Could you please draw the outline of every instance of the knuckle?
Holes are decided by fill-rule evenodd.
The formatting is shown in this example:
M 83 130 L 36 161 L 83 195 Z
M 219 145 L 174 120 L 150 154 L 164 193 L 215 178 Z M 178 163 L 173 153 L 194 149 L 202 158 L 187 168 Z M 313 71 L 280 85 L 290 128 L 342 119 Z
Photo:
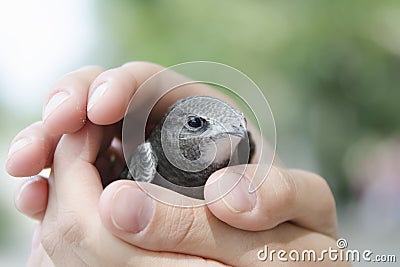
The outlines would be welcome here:
M 63 90 L 76 90 L 76 88 L 80 88 L 80 85 L 84 84 L 88 82 L 88 77 L 90 77 L 96 73 L 100 73 L 101 72 L 105 69 L 99 66 L 86 66 L 70 72 L 69 72 L 65 74 L 54 84 L 52 88 L 48 94 L 48 97 L 50 97 L 57 93 L 62 89 Z

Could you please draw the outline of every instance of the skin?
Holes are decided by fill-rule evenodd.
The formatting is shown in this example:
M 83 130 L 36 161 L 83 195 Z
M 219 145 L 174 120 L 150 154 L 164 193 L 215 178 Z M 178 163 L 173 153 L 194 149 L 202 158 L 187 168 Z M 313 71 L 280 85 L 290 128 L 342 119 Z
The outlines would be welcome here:
M 20 143 L 17 148 L 11 148 L 6 165 L 8 172 L 14 176 L 34 176 L 23 183 L 16 194 L 16 207 L 23 213 L 39 221 L 32 243 L 32 251 L 26 266 L 100 266 L 209 266 L 265 266 L 266 262 L 257 261 L 257 251 L 268 245 L 270 249 L 300 250 L 313 248 L 317 251 L 336 247 L 337 230 L 335 201 L 325 180 L 319 176 L 305 171 L 288 169 L 274 166 L 262 186 L 254 194 L 239 188 L 242 182 L 221 200 L 198 208 L 181 208 L 168 206 L 146 196 L 134 181 L 121 180 L 113 182 L 103 190 L 102 184 L 110 183 L 109 177 L 116 177 L 123 166 L 123 160 L 120 143 L 110 141 L 121 135 L 121 122 L 130 98 L 146 79 L 163 68 L 155 64 L 144 62 L 132 62 L 111 70 L 105 70 L 99 67 L 87 67 L 65 75 L 54 86 L 45 101 L 43 121 L 32 124 L 16 135 L 10 146 Z M 183 97 L 197 94 L 194 86 L 188 86 L 183 90 L 168 95 L 161 100 L 150 118 L 150 123 L 156 123 L 171 104 Z M 225 176 L 219 170 L 209 178 L 207 185 L 217 180 L 228 181 L 235 175 L 235 167 L 229 167 Z M 51 97 L 60 92 L 65 92 L 68 96 L 58 107 L 45 108 Z M 142 184 L 161 194 L 169 194 L 184 201 L 195 201 L 152 184 Z M 94 102 L 94 88 L 106 82 L 109 88 Z M 36 175 L 45 167 L 53 167 L 49 180 Z M 205 199 L 215 199 L 215 187 L 205 187 Z M 294 266 L 320 266 L 321 262 L 288 262 Z M 206 88 L 201 92 L 230 101 L 224 96 L 210 88 Z M 245 175 L 250 178 L 253 174 L 256 164 L 250 164 Z M 323 266 L 348 266 L 344 263 L 326 261 Z M 281 266 L 281 262 L 274 260 L 269 266 Z M 248 188 L 244 178 L 244 188 Z

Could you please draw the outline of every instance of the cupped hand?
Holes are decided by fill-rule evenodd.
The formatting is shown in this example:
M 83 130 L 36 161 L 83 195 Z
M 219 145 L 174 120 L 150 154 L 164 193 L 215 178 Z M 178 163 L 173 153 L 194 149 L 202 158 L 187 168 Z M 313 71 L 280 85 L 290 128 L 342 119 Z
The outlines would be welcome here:
M 214 203 L 214 208 L 219 216 L 223 216 L 225 207 L 232 217 L 223 218 L 230 223 L 233 218 L 253 222 L 248 228 L 258 229 L 275 227 L 268 231 L 244 231 L 228 225 L 214 216 L 207 207 L 183 208 L 166 205 L 155 200 L 142 191 L 136 182 L 128 181 L 117 181 L 108 186 L 104 192 L 98 171 L 94 164 L 105 134 L 103 127 L 87 123 L 84 128 L 74 134 L 64 135 L 60 141 L 55 152 L 53 170 L 48 182 L 48 206 L 36 234 L 40 239 L 39 246 L 37 241 L 30 259 L 31 267 L 45 259 L 47 255 L 56 266 L 141 266 L 145 265 L 164 266 L 174 266 L 187 265 L 191 266 L 218 265 L 253 266 L 265 264 L 258 260 L 257 253 L 267 245 L 270 250 L 287 249 L 302 249 L 310 247 L 319 253 L 335 243 L 334 239 L 326 235 L 287 222 L 274 226 L 280 221 L 289 218 L 285 213 L 290 213 L 291 205 L 295 210 L 294 196 L 290 196 L 293 191 L 285 189 L 287 185 L 277 183 L 268 185 L 280 189 L 276 194 L 270 213 L 265 213 L 263 220 L 256 222 L 259 201 L 263 201 L 263 195 L 257 191 L 254 208 L 246 212 L 232 202 L 219 210 L 217 205 L 226 205 L 223 201 Z M 158 190 L 174 194 L 176 198 L 187 198 L 158 186 Z M 252 213 L 253 209 L 256 213 L 254 218 L 246 216 L 247 212 Z M 157 186 L 149 184 L 141 184 L 142 187 Z M 228 195 L 225 199 L 228 204 L 231 199 Z M 36 181 L 24 189 L 29 190 Z M 273 180 L 282 181 L 276 177 L 267 180 Z M 289 207 L 289 211 L 279 211 Z M 279 261 L 271 262 L 279 266 Z

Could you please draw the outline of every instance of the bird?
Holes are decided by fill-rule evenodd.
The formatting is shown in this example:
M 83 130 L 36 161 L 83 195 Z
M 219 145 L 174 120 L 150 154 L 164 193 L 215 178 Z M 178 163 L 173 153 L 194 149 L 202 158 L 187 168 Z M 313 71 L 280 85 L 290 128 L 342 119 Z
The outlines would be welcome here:
M 247 123 L 244 114 L 224 101 L 210 96 L 192 96 L 179 100 L 170 107 L 162 119 L 150 132 L 144 143 L 140 144 L 130 156 L 124 169 L 118 179 L 126 179 L 156 184 L 193 198 L 204 199 L 204 186 L 209 176 L 216 171 L 229 166 L 249 163 L 254 153 L 254 142 L 247 128 Z

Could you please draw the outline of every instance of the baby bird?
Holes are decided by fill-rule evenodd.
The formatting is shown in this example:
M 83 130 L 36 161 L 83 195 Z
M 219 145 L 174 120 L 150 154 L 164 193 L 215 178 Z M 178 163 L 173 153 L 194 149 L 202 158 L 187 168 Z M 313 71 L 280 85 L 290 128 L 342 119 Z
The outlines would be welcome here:
M 178 101 L 171 106 L 161 121 L 153 128 L 145 142 L 137 147 L 130 157 L 125 168 L 120 175 L 118 179 L 132 179 L 136 181 L 149 182 L 168 188 L 182 194 L 204 200 L 203 187 L 210 175 L 219 169 L 229 166 L 248 163 L 254 153 L 254 144 L 246 127 L 246 119 L 242 113 L 225 102 L 217 98 L 206 96 L 193 96 Z

